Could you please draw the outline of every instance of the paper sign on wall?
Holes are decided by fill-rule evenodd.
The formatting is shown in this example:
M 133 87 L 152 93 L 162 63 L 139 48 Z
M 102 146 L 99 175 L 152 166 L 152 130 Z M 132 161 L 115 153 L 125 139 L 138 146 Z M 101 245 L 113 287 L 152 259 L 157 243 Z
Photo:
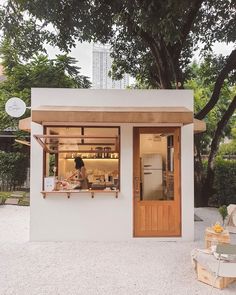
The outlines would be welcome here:
M 51 177 L 45 177 L 44 180 L 44 191 L 53 191 L 55 187 L 55 177 L 53 176 Z

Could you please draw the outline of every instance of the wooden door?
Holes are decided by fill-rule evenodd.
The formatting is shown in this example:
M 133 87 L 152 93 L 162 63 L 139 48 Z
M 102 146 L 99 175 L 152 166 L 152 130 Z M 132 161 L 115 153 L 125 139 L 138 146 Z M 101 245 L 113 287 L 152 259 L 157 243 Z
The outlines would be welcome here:
M 134 127 L 133 149 L 134 153 L 133 166 L 133 185 L 134 207 L 134 237 L 173 237 L 181 235 L 181 215 L 180 192 L 180 128 L 142 127 Z

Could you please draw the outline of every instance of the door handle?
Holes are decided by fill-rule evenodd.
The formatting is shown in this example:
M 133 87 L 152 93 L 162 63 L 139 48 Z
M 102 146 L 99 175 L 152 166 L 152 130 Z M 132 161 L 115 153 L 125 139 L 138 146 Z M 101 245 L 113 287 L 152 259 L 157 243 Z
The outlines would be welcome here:
M 140 191 L 140 186 L 139 177 L 134 177 L 134 187 L 135 193 L 139 193 Z

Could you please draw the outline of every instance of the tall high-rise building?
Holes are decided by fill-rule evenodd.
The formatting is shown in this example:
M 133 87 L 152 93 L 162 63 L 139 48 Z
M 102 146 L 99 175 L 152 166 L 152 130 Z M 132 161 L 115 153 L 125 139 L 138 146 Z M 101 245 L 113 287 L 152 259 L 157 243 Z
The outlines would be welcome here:
M 94 44 L 93 46 L 93 50 L 92 54 L 93 58 L 92 65 L 93 63 L 92 78 L 92 87 L 95 89 L 125 89 L 128 85 L 129 87 L 129 75 L 127 74 L 124 75 L 123 79 L 119 80 L 113 80 L 108 74 L 111 69 L 112 62 L 112 58 L 110 56 L 111 51 L 110 50 L 110 46 L 108 45 Z

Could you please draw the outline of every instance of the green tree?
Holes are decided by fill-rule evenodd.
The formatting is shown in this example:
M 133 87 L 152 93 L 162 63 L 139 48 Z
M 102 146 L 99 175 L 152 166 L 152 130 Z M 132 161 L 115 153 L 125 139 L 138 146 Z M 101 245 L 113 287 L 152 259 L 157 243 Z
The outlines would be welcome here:
M 77 88 L 89 88 L 91 84 L 87 77 L 79 74 L 80 68 L 76 65 L 77 60 L 67 55 L 57 55 L 55 59 L 50 59 L 44 54 L 35 55 L 27 62 L 21 60 L 19 52 L 14 48 L 8 40 L 4 40 L 0 48 L 0 55 L 2 59 L 2 64 L 4 68 L 4 72 L 6 79 L 0 85 L 0 103 L 1 107 L 0 114 L 0 123 L 1 121 L 0 129 L 3 130 L 8 127 L 17 128 L 18 123 L 18 119 L 11 118 L 4 110 L 4 105 L 9 98 L 14 96 L 19 97 L 24 100 L 28 107 L 30 104 L 31 87 Z M 26 116 L 30 115 L 27 111 L 25 115 Z
M 199 196 L 195 200 L 195 206 L 208 205 L 209 198 L 213 195 L 214 171 L 215 158 L 217 154 L 220 143 L 225 136 L 230 136 L 231 130 L 235 125 L 236 122 L 235 117 L 229 116 L 227 120 L 225 119 L 225 115 L 230 108 L 231 102 L 235 100 L 234 98 L 236 94 L 235 79 L 234 73 L 228 76 L 228 79 L 224 81 L 219 98 L 218 102 L 214 108 L 206 115 L 205 119 L 207 126 L 206 132 L 195 135 L 195 195 Z M 185 86 L 188 88 L 194 89 L 195 99 L 195 113 L 198 113 L 206 105 L 209 96 L 213 91 L 215 82 L 215 78 L 225 58 L 221 56 L 208 55 L 203 62 L 199 65 L 195 63 L 187 70 L 188 74 L 188 80 Z M 207 169 L 207 175 L 203 173 L 202 155 L 208 156 Z
M 114 62 L 112 70 L 112 76 L 120 77 L 126 72 L 131 74 L 139 80 L 142 85 L 155 88 L 182 88 L 187 77 L 186 67 L 190 62 L 194 52 L 197 48 L 197 44 L 202 43 L 205 51 L 210 51 L 215 41 L 224 42 L 235 42 L 236 36 L 236 21 L 235 0 L 169 0 L 165 1 L 157 0 L 115 0 L 111 1 L 67 0 L 62 1 L 50 0 L 9 0 L 0 12 L 0 20 L 4 34 L 10 38 L 14 44 L 15 48 L 20 48 L 23 55 L 27 57 L 35 50 L 43 49 L 43 45 L 45 41 L 65 50 L 69 50 L 79 41 L 92 41 L 111 44 L 113 51 Z M 218 103 L 224 82 L 236 67 L 236 49 L 234 49 L 228 57 L 224 59 L 214 78 L 214 84 L 205 103 L 194 116 L 198 119 L 203 120 Z M 214 137 L 211 143 L 211 151 L 209 157 L 208 177 L 210 184 L 212 181 L 212 166 L 222 133 L 236 107 L 236 97 L 233 97 L 222 117 L 218 122 Z M 49 31 L 50 26 L 55 29 Z
M 219 150 L 219 154 L 222 156 L 226 156 L 230 159 L 231 157 L 235 157 L 236 155 L 236 127 L 234 128 L 232 128 L 230 135 L 226 136 L 230 139 L 230 142 L 221 144 Z M 233 125 L 236 126 L 236 124 Z
M 65 50 L 69 50 L 77 41 L 98 41 L 112 44 L 116 68 L 121 75 L 124 71 L 129 72 L 135 76 L 149 77 L 149 82 L 161 88 L 171 88 L 184 83 L 183 68 L 189 62 L 199 40 L 204 43 L 206 49 L 210 48 L 215 41 L 234 42 L 236 26 L 235 21 L 235 9 L 232 0 L 181 0 L 177 1 L 173 0 L 163 1 L 144 0 L 140 1 L 134 0 L 93 1 L 83 0 L 79 1 L 73 0 L 58 1 L 54 0 L 37 0 L 33 1 L 27 0 L 9 0 L 1 11 L 0 19 L 4 33 L 14 41 L 15 47 L 21 49 L 22 54 L 32 54 L 33 50 L 43 50 L 43 43 L 46 39 L 50 44 L 56 45 Z M 56 30 L 48 30 L 49 25 Z M 32 35 L 36 41 L 32 45 Z M 236 52 L 232 55 L 235 57 Z
M 2 43 L 0 49 L 0 54 L 4 68 L 4 72 L 6 79 L 0 83 L 0 130 L 4 130 L 9 127 L 13 130 L 17 130 L 19 119 L 10 117 L 6 112 L 4 107 L 7 100 L 11 97 L 19 97 L 24 100 L 27 106 L 30 106 L 31 87 L 53 87 L 76 88 L 86 88 L 90 87 L 90 82 L 86 77 L 79 74 L 80 70 L 75 59 L 66 55 L 59 55 L 54 59 L 50 59 L 44 54 L 36 54 L 29 60 L 27 62 L 22 60 L 18 49 L 15 48 L 7 38 Z M 26 176 L 26 169 L 29 165 L 29 152 L 23 153 L 21 144 L 14 143 L 14 152 L 9 153 L 1 152 L 0 157 L 1 170 L 0 177 L 0 184 L 2 189 L 13 189 L 23 184 Z M 26 133 L 22 131 L 14 131 L 17 138 L 25 139 Z M 29 111 L 26 111 L 24 117 L 29 116 Z
M 22 185 L 24 182 L 26 178 L 27 169 L 28 165 L 28 157 L 24 154 L 20 152 L 8 152 L 0 151 L 0 161 L 1 165 L 0 176 L 0 184 L 1 190 L 13 190 Z

